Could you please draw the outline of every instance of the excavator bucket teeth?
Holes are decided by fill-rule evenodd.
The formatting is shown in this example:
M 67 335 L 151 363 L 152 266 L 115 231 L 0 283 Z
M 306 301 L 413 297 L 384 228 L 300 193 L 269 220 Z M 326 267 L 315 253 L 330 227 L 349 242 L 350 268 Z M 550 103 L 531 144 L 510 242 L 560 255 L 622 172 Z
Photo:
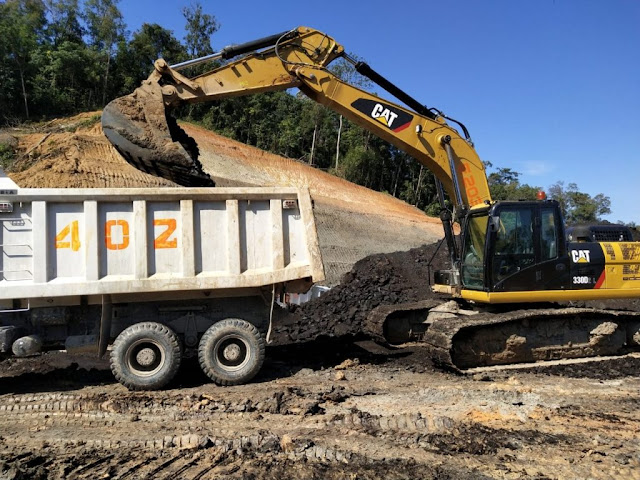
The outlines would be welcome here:
M 197 187 L 211 187 L 215 185 L 198 160 L 198 149 L 195 141 L 184 132 L 167 112 L 163 102 L 161 86 L 154 82 L 150 82 L 137 89 L 131 94 L 115 99 L 104 108 L 102 116 L 102 128 L 108 139 L 129 164 L 142 171 L 174 182 L 182 186 Z

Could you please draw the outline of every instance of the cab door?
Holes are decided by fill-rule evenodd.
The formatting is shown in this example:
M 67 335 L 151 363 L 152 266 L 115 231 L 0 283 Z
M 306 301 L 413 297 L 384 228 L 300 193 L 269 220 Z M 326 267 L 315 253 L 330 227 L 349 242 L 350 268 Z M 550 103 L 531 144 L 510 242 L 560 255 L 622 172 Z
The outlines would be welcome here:
M 492 230 L 489 234 L 489 271 L 491 290 L 496 292 L 507 291 L 550 290 L 566 288 L 568 275 L 568 261 L 564 253 L 564 238 L 559 210 L 556 202 L 509 202 L 504 204 L 497 204 L 492 213 Z
M 537 262 L 536 285 L 537 290 L 562 290 L 570 288 L 570 279 L 569 262 L 562 218 L 559 207 L 556 202 L 544 202 L 539 205 L 540 219 L 539 241 L 540 245 L 540 250 Z

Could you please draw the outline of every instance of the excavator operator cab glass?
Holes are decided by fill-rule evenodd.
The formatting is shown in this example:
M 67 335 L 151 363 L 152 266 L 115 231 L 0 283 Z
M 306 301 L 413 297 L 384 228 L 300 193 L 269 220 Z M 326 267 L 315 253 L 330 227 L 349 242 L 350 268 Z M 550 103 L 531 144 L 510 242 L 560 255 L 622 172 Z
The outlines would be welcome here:
M 466 288 L 475 289 L 483 289 L 485 285 L 484 276 L 485 268 L 484 264 L 485 250 L 485 242 L 489 217 L 487 211 L 476 214 L 472 214 L 466 219 L 465 237 L 463 243 L 463 252 L 461 260 L 462 283 Z
M 550 207 L 543 207 L 541 210 L 541 261 L 551 260 L 558 257 L 558 249 L 559 245 L 558 238 L 558 231 L 556 219 L 556 208 Z
M 527 206 L 504 206 L 499 211 L 500 225 L 495 234 L 494 252 L 492 262 L 493 283 L 497 282 L 534 264 L 535 260 L 534 239 L 534 208 Z

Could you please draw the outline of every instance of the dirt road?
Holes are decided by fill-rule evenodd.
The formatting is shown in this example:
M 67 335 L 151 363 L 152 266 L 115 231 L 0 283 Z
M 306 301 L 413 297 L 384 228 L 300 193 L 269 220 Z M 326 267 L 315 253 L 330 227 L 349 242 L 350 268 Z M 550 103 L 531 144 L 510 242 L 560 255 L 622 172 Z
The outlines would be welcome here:
M 269 349 L 266 366 L 253 384 L 223 388 L 209 384 L 194 364 L 186 364 L 174 387 L 164 392 L 130 392 L 114 381 L 106 364 L 86 358 L 54 353 L 30 359 L 5 360 L 0 365 L 0 479 L 41 479 L 45 478 L 94 479 L 324 478 L 640 478 L 640 379 L 637 375 L 640 357 L 630 357 L 611 362 L 520 371 L 459 376 L 433 370 L 421 345 L 393 351 L 366 348 L 336 340 Z

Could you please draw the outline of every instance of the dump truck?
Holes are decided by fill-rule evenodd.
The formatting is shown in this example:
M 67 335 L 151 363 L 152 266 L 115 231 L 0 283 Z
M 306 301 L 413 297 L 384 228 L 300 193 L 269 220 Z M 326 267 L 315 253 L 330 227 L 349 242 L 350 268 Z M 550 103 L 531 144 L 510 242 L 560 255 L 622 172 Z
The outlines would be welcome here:
M 171 382 L 184 358 L 197 356 L 202 370 L 216 383 L 226 385 L 248 382 L 262 367 L 277 296 L 304 292 L 325 277 L 308 189 L 285 188 L 21 189 L 5 176 L 0 184 L 1 263 L 0 294 L 0 355 L 31 355 L 47 349 L 94 352 L 102 356 L 110 349 L 110 366 L 117 380 L 130 389 L 159 389 Z

